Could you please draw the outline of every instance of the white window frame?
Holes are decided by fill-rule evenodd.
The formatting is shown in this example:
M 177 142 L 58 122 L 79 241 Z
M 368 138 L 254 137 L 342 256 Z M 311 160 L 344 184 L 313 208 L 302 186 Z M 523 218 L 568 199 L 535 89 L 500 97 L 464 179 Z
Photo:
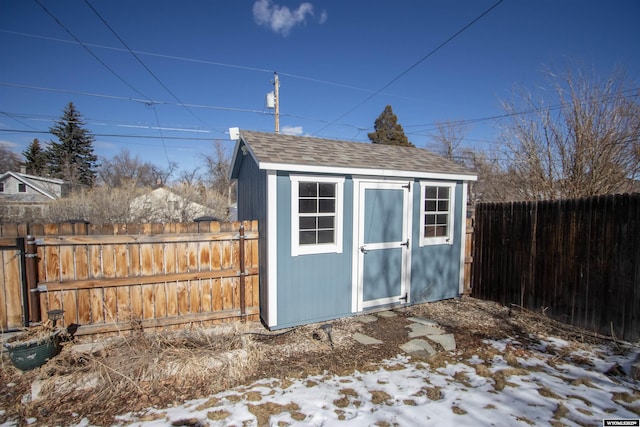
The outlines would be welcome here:
M 342 253 L 343 249 L 343 221 L 344 201 L 343 197 L 344 191 L 344 177 L 335 177 L 304 175 L 290 175 L 291 185 L 291 252 L 292 256 L 312 254 L 333 253 Z M 299 241 L 299 182 L 331 183 L 336 184 L 335 227 L 335 236 L 334 243 L 326 244 L 309 244 L 301 245 Z
M 455 202 L 456 196 L 455 192 L 456 186 L 455 182 L 421 181 L 420 182 L 420 233 L 419 246 L 436 245 L 440 245 L 445 244 L 452 245 L 454 240 L 455 208 Z M 426 222 L 426 212 L 425 208 L 426 188 L 429 187 L 449 187 L 449 198 L 448 223 L 448 232 L 446 236 L 430 237 L 425 237 L 424 233 Z

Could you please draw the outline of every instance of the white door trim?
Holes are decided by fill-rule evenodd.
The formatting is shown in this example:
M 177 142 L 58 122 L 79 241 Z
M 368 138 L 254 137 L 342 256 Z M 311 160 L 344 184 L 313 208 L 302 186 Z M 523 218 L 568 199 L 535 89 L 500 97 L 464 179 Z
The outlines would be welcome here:
M 407 298 L 406 303 L 410 302 L 411 252 L 411 247 L 415 242 L 411 241 L 412 232 L 413 202 L 412 192 L 415 188 L 413 181 L 405 180 L 358 177 L 353 179 L 353 192 L 354 196 L 353 211 L 353 237 L 352 260 L 352 312 L 360 312 L 369 307 L 397 302 L 397 298 L 371 301 L 365 304 L 363 300 L 364 285 L 363 280 L 363 271 L 364 255 L 360 248 L 364 241 L 364 190 L 368 188 L 377 189 L 390 189 L 397 190 L 399 186 L 403 187 L 403 220 L 402 241 L 409 239 L 409 247 L 402 251 L 401 282 L 401 295 L 406 292 Z M 371 249 L 380 249 L 396 247 L 396 244 L 380 243 L 366 245 Z

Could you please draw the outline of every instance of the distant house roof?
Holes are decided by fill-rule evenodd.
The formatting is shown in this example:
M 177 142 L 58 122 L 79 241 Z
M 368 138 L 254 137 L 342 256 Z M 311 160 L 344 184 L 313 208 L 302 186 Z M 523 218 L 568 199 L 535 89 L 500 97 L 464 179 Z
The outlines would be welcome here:
M 438 178 L 475 180 L 477 175 L 458 164 L 447 160 L 427 150 L 419 148 L 326 139 L 321 138 L 268 133 L 242 130 L 234 155 L 231 173 L 232 177 L 237 177 L 239 163 L 236 158 L 245 152 L 250 153 L 260 169 L 293 171 L 317 173 L 332 173 L 421 178 Z
M 0 175 L 0 182 L 4 182 L 12 178 L 24 184 L 40 195 L 53 200 L 58 199 L 61 195 L 61 189 L 65 181 L 58 179 L 42 177 L 9 171 Z M 34 194 L 8 194 L 9 197 L 16 200 L 23 199 L 29 199 Z
M 147 221 L 161 221 L 165 220 L 180 221 L 184 220 L 184 215 L 191 217 L 211 216 L 214 210 L 198 203 L 193 202 L 174 192 L 162 187 L 160 187 L 133 199 L 130 204 L 131 211 L 137 215 L 142 217 Z

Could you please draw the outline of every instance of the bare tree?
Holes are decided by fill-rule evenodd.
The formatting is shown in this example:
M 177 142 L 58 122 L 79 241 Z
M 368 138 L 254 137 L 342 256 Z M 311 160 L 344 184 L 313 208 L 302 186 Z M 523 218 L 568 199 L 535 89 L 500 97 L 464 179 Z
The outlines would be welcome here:
M 432 136 L 432 140 L 430 144 L 427 145 L 427 148 L 439 154 L 449 160 L 464 164 L 461 149 L 461 145 L 468 131 L 467 127 L 464 123 L 452 121 L 436 122 L 437 134 Z
M 518 105 L 512 102 L 503 103 L 510 119 L 503 127 L 501 137 L 505 154 L 508 158 L 510 183 L 517 192 L 517 199 L 547 199 L 583 197 L 611 193 L 629 191 L 640 173 L 640 158 L 638 154 L 640 141 L 640 108 L 638 101 L 640 94 L 637 89 L 630 89 L 623 72 L 618 68 L 604 81 L 598 79 L 594 73 L 587 75 L 579 71 L 575 74 L 568 70 L 562 78 L 552 75 L 553 83 L 552 89 L 557 96 L 559 105 L 553 106 L 543 100 L 537 100 L 527 91 L 521 90 L 517 93 Z
M 169 161 L 167 168 L 163 169 L 156 166 L 152 167 L 152 175 L 154 178 L 154 185 L 159 187 L 163 186 L 167 184 L 170 178 L 177 169 L 179 165 L 173 161 Z
M 0 144 L 0 174 L 11 171 L 18 172 L 20 165 L 20 157 L 16 153 L 12 151 L 6 146 Z
M 234 194 L 233 189 L 234 184 L 229 175 L 229 171 L 231 160 L 230 150 L 226 150 L 223 143 L 219 140 L 215 140 L 213 144 L 213 153 L 209 154 L 203 156 L 205 167 L 205 175 L 203 179 L 208 185 L 209 188 L 223 195 L 227 198 L 227 204 L 231 204 Z
M 200 181 L 199 176 L 199 168 L 195 168 L 190 170 L 184 170 L 179 174 L 178 182 L 192 186 L 199 185 Z
M 134 199 L 150 189 L 139 188 L 133 181 L 128 181 L 117 187 L 113 188 L 103 185 L 75 192 L 67 197 L 56 200 L 50 203 L 46 218 L 42 218 L 48 222 L 58 222 L 72 220 L 82 220 L 97 224 L 120 223 L 136 222 L 142 219 L 132 208 L 132 203 Z
M 100 180 L 110 188 L 118 187 L 132 183 L 138 187 L 152 186 L 156 184 L 156 174 L 153 170 L 158 168 L 151 163 L 143 161 L 138 155 L 132 156 L 127 148 L 121 150 L 118 154 L 111 159 L 102 158 L 98 173 Z

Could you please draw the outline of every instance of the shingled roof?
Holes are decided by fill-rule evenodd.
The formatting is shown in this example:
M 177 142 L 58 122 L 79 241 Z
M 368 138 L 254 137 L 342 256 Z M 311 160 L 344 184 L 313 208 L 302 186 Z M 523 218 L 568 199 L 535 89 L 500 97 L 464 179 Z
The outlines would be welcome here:
M 341 173 L 370 174 L 390 176 L 410 176 L 421 177 L 439 175 L 461 177 L 475 181 L 476 175 L 464 167 L 424 149 L 418 148 L 326 139 L 322 138 L 276 134 L 241 130 L 240 137 L 258 163 L 260 169 L 288 170 L 292 171 L 299 170 L 302 165 L 302 170 L 321 172 L 335 171 Z

